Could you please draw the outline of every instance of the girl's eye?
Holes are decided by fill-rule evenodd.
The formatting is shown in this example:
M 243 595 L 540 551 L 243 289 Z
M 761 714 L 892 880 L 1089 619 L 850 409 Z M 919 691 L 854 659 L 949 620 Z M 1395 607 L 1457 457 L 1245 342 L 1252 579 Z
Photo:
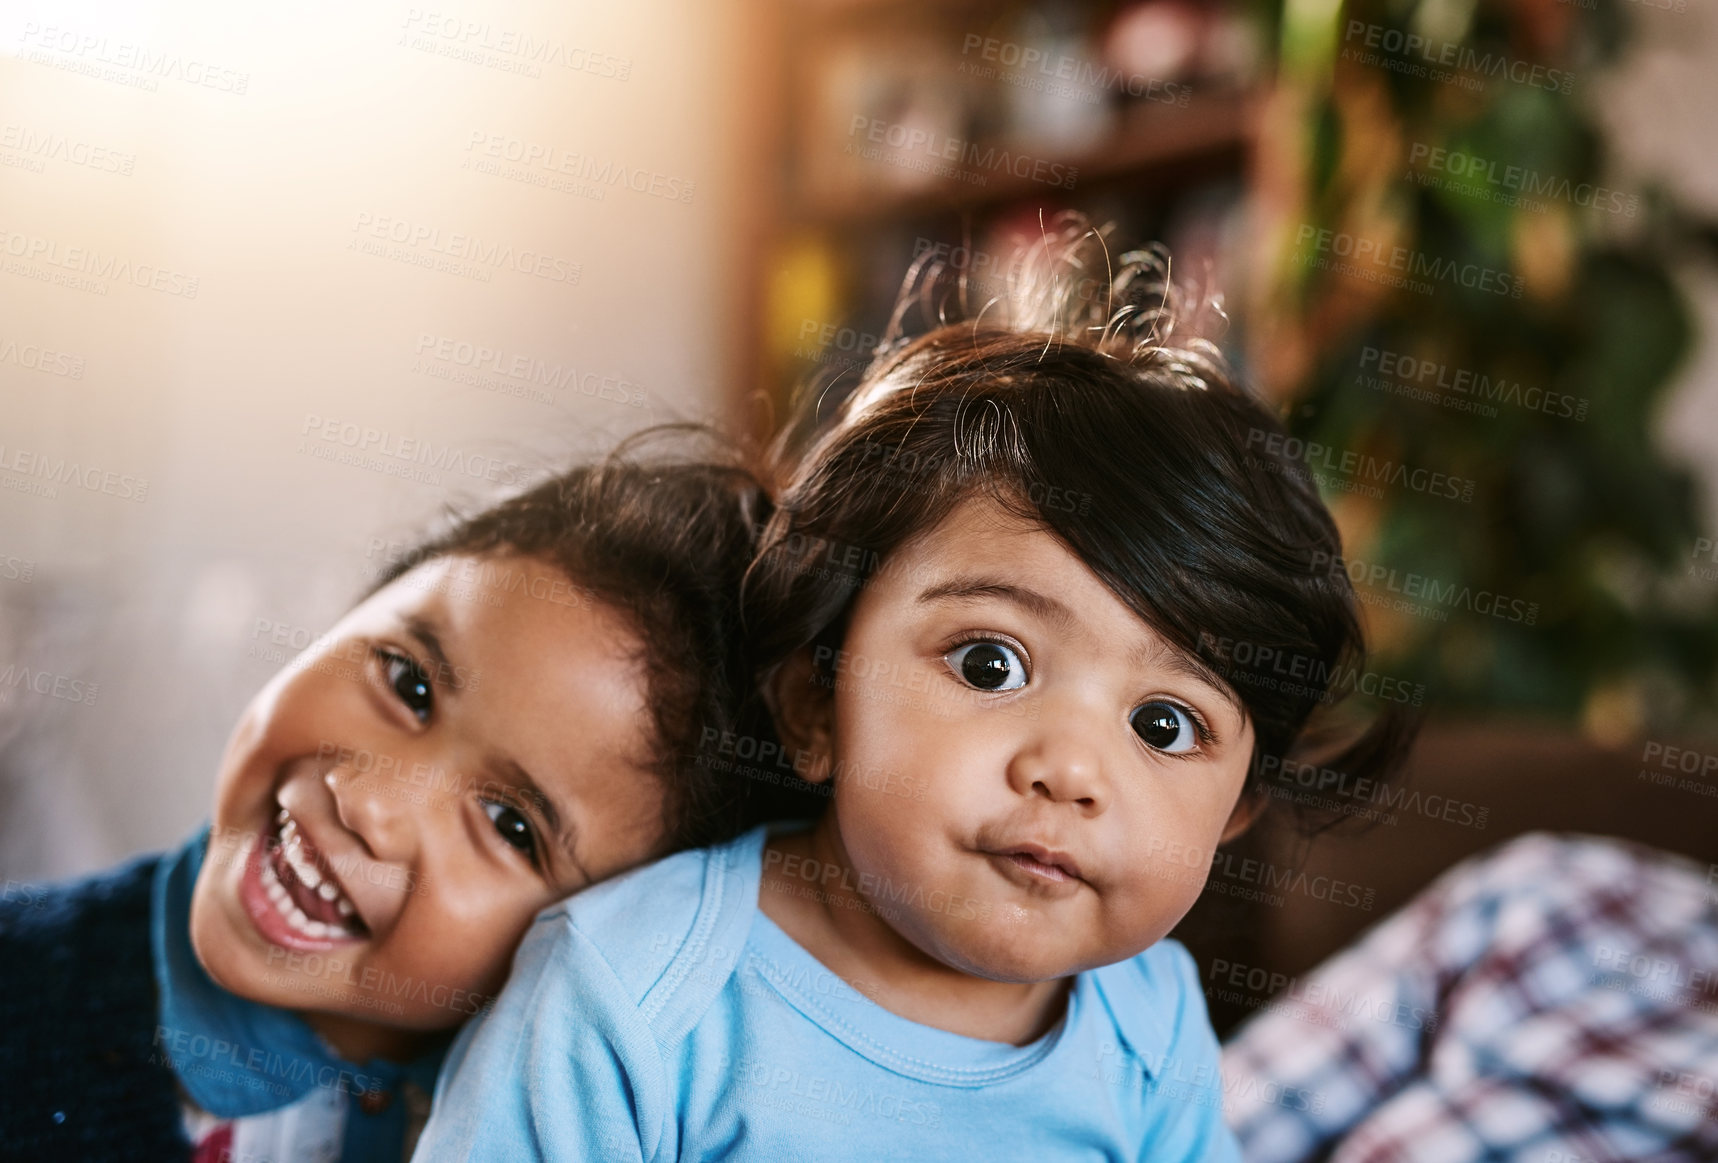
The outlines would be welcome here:
M 961 646 L 945 656 L 949 664 L 969 685 L 984 691 L 1008 691 L 1022 688 L 1027 680 L 1025 665 L 1016 652 L 1004 644 L 992 641 L 978 641 Z
M 1131 726 L 1144 742 L 1155 749 L 1170 753 L 1180 753 L 1192 750 L 1196 742 L 1196 724 L 1190 712 L 1174 703 L 1157 700 L 1145 704 L 1135 710 L 1130 717 Z
M 504 803 L 482 800 L 481 807 L 505 842 L 536 862 L 536 841 L 529 822 L 522 812 Z
M 429 676 L 416 662 L 405 656 L 390 652 L 380 652 L 388 685 L 402 702 L 420 722 L 427 721 L 433 708 L 433 685 Z

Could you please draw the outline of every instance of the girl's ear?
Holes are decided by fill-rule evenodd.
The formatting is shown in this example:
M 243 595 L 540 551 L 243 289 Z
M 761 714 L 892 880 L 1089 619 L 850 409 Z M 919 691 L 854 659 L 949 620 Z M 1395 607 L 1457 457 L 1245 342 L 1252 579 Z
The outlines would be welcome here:
M 1224 828 L 1219 843 L 1226 843 L 1237 838 L 1246 832 L 1257 820 L 1267 805 L 1268 797 L 1261 791 L 1245 791 L 1238 800 Z
M 794 757 L 794 767 L 800 777 L 810 783 L 823 783 L 832 773 L 833 691 L 817 672 L 809 646 L 792 654 L 779 666 L 767 685 L 765 693 L 783 743 Z

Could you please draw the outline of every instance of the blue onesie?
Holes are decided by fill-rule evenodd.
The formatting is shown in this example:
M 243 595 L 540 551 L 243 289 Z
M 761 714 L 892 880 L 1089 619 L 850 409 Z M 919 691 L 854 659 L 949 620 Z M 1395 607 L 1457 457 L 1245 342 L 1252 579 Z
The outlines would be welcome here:
M 1167 939 L 1128 961 L 1078 975 L 1059 1027 L 1025 1047 L 974 1039 L 913 1022 L 885 1010 L 833 975 L 762 913 L 758 906 L 765 828 L 718 848 L 683 853 L 585 891 L 539 916 L 520 948 L 511 978 L 492 1013 L 465 1028 L 448 1059 L 415 1160 L 951 1160 L 1041 1159 L 1239 1161 L 1238 1149 L 1222 1121 L 1219 1053 L 1190 955 Z

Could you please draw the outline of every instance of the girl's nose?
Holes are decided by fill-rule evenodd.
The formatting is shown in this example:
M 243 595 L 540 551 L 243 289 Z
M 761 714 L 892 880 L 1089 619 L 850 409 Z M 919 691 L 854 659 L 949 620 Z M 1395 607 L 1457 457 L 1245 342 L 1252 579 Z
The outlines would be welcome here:
M 405 791 L 406 787 L 373 772 L 361 772 L 348 765 L 336 765 L 324 773 L 323 779 L 333 796 L 336 813 L 342 825 L 359 838 L 376 861 L 397 864 L 408 864 L 414 859 L 418 830 L 414 815 L 415 809 Z

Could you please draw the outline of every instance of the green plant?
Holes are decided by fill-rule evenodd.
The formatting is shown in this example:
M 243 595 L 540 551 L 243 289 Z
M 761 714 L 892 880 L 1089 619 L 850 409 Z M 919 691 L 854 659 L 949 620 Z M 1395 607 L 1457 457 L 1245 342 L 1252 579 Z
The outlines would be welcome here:
M 1702 576 L 1693 553 L 1704 532 L 1693 478 L 1653 443 L 1654 412 L 1692 341 L 1691 314 L 1671 274 L 1673 244 L 1695 227 L 1663 191 L 1617 190 L 1607 176 L 1605 140 L 1589 96 L 1592 78 L 1619 53 L 1624 25 L 1617 3 L 1352 0 L 1289 0 L 1264 17 L 1280 25 L 1279 92 L 1267 116 L 1257 183 L 1269 242 L 1246 339 L 1261 380 L 1288 405 L 1292 432 L 1320 451 L 1311 464 L 1336 510 L 1379 651 L 1377 665 L 1423 679 L 1436 708 L 1538 713 L 1581 723 L 1594 736 L 1614 743 L 1657 728 L 1709 725 L 1718 697 L 1718 582 Z M 1350 461 L 1444 474 L 1473 485 L 1467 501 L 1396 474 L 1342 469 Z

